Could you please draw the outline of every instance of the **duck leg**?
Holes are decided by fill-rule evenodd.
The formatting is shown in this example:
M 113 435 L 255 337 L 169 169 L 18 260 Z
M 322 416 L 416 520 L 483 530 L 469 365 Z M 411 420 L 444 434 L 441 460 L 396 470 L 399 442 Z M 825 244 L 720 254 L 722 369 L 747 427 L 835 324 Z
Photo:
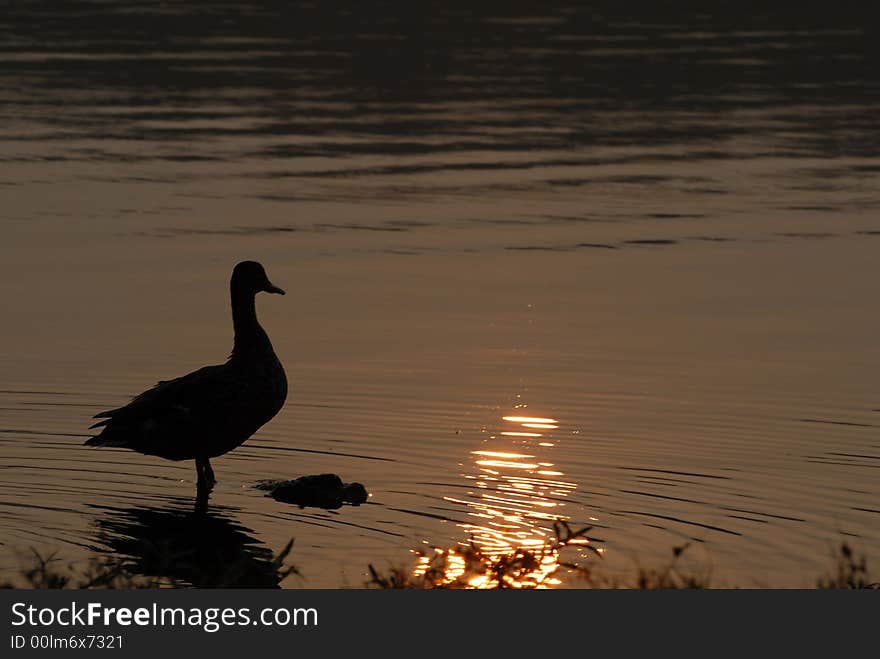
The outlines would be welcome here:
M 196 458 L 197 484 L 197 489 L 199 493 L 208 493 L 212 490 L 215 483 L 216 483 L 213 471 L 210 465 L 208 458 Z
M 204 470 L 205 478 L 207 482 L 210 490 L 216 483 L 216 481 L 213 470 L 211 466 L 208 458 L 205 458 L 204 463 Z
M 210 495 L 211 487 L 207 478 L 205 466 L 207 462 L 207 459 L 196 458 L 197 486 L 197 490 L 194 510 L 196 514 L 204 514 L 207 512 L 208 500 Z
M 199 515 L 206 514 L 208 507 L 209 491 L 201 487 L 198 487 L 195 502 L 194 512 Z

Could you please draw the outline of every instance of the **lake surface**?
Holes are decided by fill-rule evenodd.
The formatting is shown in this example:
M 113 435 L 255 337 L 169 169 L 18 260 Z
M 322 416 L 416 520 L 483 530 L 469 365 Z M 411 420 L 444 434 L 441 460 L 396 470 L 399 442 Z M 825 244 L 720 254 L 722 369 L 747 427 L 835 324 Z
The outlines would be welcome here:
M 125 451 L 82 447 L 92 414 L 121 404 L 152 384 L 225 359 L 231 347 L 227 277 L 237 260 L 259 259 L 287 297 L 260 296 L 257 310 L 287 371 L 292 391 L 282 412 L 239 449 L 213 462 L 218 479 L 207 538 L 255 563 L 296 538 L 291 558 L 303 575 L 284 586 L 360 587 L 369 566 L 413 565 L 412 550 L 474 541 L 498 554 L 549 538 L 553 519 L 594 525 L 591 537 L 612 572 L 667 561 L 673 546 L 692 540 L 691 558 L 728 586 L 812 586 L 842 538 L 880 562 L 880 309 L 880 85 L 876 23 L 852 11 L 766 11 L 759 2 L 711 12 L 703 3 L 683 3 L 676 12 L 571 2 L 537 13 L 515 3 L 358 3 L 17 2 L 0 16 L 0 339 L 0 580 L 13 576 L 31 547 L 83 566 L 91 555 L 136 557 L 137 542 L 179 543 L 195 491 L 195 467 Z M 327 472 L 367 485 L 369 504 L 332 511 L 287 507 L 252 487 L 259 480 Z M 561 586 L 583 585 L 561 571 Z

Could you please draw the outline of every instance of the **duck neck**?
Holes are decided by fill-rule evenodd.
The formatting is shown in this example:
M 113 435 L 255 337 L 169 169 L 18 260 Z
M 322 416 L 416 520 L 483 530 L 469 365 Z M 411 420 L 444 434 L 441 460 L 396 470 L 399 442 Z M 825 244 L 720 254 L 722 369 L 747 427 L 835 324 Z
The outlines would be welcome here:
M 232 310 L 234 333 L 234 342 L 231 358 L 241 357 L 248 354 L 260 353 L 273 350 L 267 335 L 258 322 L 255 309 L 255 294 L 251 291 L 237 289 L 233 287 L 231 291 Z

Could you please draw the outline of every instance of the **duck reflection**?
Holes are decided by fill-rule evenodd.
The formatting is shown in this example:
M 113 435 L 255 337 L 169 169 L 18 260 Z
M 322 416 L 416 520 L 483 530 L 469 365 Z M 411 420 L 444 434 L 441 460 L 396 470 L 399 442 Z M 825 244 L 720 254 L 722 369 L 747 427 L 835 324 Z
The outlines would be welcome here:
M 105 514 L 96 520 L 99 541 L 112 555 L 126 560 L 128 571 L 171 587 L 226 588 L 279 588 L 281 581 L 293 570 L 282 565 L 288 547 L 275 559 L 272 551 L 253 536 L 254 532 L 235 520 L 232 508 L 215 508 L 209 513 L 193 509 L 184 499 L 168 508 L 146 507 L 121 508 L 99 507 Z
M 479 449 L 471 451 L 472 470 L 462 475 L 474 484 L 466 497 L 443 497 L 446 501 L 465 506 L 470 520 L 458 525 L 470 536 L 469 546 L 477 549 L 488 564 L 505 561 L 525 550 L 533 552 L 532 566 L 517 573 L 515 578 L 508 574 L 506 583 L 498 585 L 496 575 L 488 573 L 468 576 L 468 586 L 475 588 L 512 587 L 517 588 L 547 588 L 558 584 L 559 553 L 554 526 L 556 520 L 570 520 L 564 512 L 566 499 L 577 487 L 576 483 L 564 478 L 564 473 L 549 459 L 556 441 L 552 432 L 560 428 L 559 421 L 553 418 L 524 415 L 525 403 L 514 407 L 514 413 L 501 417 L 500 429 L 491 433 Z M 468 550 L 446 550 L 441 582 L 451 584 L 466 575 Z M 418 559 L 414 575 L 421 576 L 436 568 L 435 557 L 423 554 Z M 567 544 L 586 544 L 587 539 L 574 539 Z

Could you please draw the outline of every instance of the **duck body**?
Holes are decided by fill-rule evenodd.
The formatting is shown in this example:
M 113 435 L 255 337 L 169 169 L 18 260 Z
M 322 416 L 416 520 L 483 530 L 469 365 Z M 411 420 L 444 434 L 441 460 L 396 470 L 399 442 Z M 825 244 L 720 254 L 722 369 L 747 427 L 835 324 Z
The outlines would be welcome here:
M 286 375 L 266 333 L 256 320 L 255 295 L 260 291 L 283 294 L 282 290 L 271 284 L 260 264 L 248 261 L 237 264 L 230 285 L 235 336 L 232 354 L 226 363 L 204 367 L 178 378 L 161 382 L 137 396 L 125 406 L 97 414 L 95 418 L 102 419 L 91 427 L 101 429 L 100 433 L 86 441 L 86 445 L 121 447 L 171 460 L 196 459 L 200 490 L 213 486 L 213 475 L 208 460 L 226 453 L 239 446 L 279 412 L 286 400 L 287 390 Z
M 173 380 L 163 381 L 136 397 L 126 406 L 99 414 L 95 418 L 105 418 L 92 427 L 102 427 L 101 433 L 87 441 L 86 445 L 124 447 L 143 454 L 152 455 L 175 461 L 220 456 L 238 447 L 281 410 L 287 394 L 287 380 L 282 366 L 273 352 L 269 357 L 257 363 L 245 363 L 232 359 L 221 365 L 207 366 Z

